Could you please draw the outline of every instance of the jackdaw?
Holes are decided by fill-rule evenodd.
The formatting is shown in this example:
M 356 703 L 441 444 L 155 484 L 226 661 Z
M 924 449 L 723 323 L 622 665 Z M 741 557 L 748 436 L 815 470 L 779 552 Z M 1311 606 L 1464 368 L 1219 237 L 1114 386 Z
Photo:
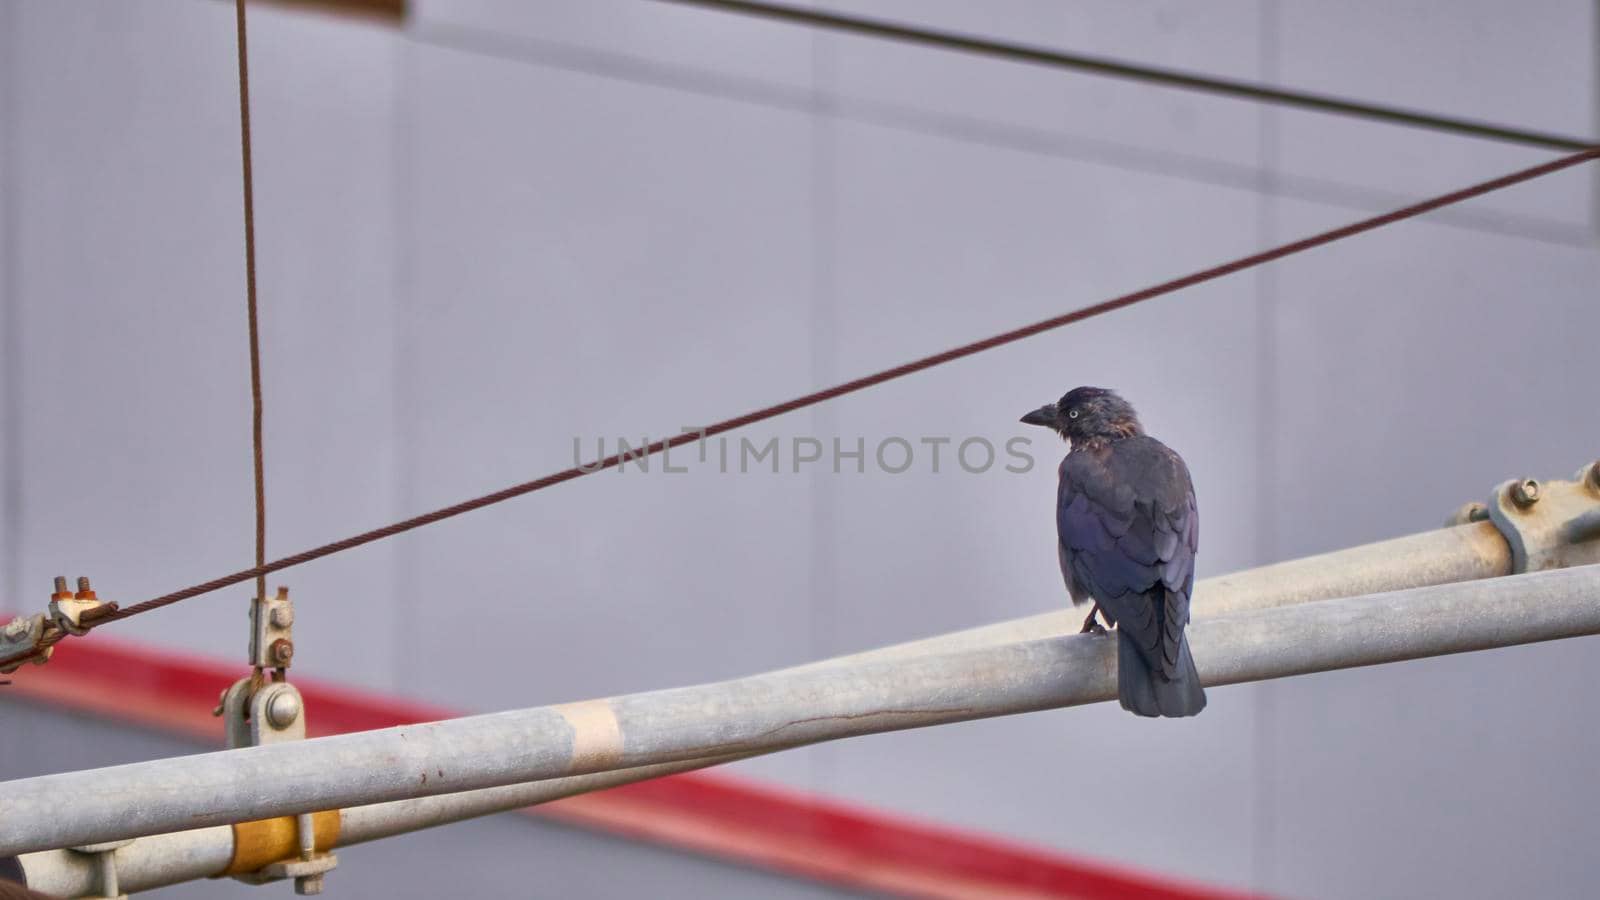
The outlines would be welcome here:
M 1118 689 L 1122 707 L 1144 717 L 1179 717 L 1196 715 L 1207 704 L 1184 631 L 1189 619 L 1198 528 L 1196 499 L 1188 469 L 1179 454 L 1145 433 L 1131 405 L 1111 390 L 1081 386 L 1020 419 L 1024 423 L 1052 428 L 1071 444 L 1060 466 L 1056 513 L 1060 567 L 1073 603 L 1094 602 L 1082 631 L 1104 633 L 1095 616 L 1099 611 L 1118 634 Z

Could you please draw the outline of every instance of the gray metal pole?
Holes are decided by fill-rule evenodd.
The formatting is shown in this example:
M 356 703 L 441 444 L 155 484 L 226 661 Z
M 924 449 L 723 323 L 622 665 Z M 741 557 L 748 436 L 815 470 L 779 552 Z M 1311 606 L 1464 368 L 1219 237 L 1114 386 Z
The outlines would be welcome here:
M 0 855 L 86 844 L 210 825 L 734 753 L 762 752 L 807 742 L 1102 701 L 1115 695 L 1115 643 L 1110 637 L 1075 635 L 883 662 L 869 661 L 804 671 L 778 672 L 725 682 L 311 740 L 24 779 L 0 784 Z M 1585 567 L 1234 614 L 1194 622 L 1190 640 L 1205 683 L 1217 685 L 1600 633 L 1600 566 Z
M 649 779 L 747 758 L 755 754 L 739 753 L 525 783 L 438 796 L 395 801 L 350 808 L 343 811 L 339 847 L 397 835 L 436 825 L 441 825 Z
M 226 825 L 146 836 L 113 852 L 119 891 L 135 892 L 221 874 L 229 865 L 234 849 L 232 828 Z M 63 849 L 21 854 L 20 859 L 27 885 L 34 890 L 61 897 L 93 897 L 101 895 L 101 878 L 98 860 L 92 855 Z
M 1313 601 L 1318 599 L 1505 575 L 1511 568 L 1510 548 L 1491 523 L 1476 522 L 1199 581 L 1195 607 L 1198 616 Z M 717 765 L 734 757 L 722 756 L 651 766 L 346 808 L 338 845 L 343 846 L 512 809 L 670 773 Z M 228 828 L 208 828 L 147 837 L 116 852 L 122 884 L 128 890 L 143 890 L 214 875 L 227 864 L 233 837 Z M 879 661 L 1035 639 L 1073 630 L 1077 613 L 1066 609 L 800 666 L 791 672 L 866 661 Z M 22 860 L 32 885 L 67 897 L 94 893 L 96 873 L 93 858 L 64 849 L 24 854 Z
M 336 847 L 342 847 L 653 778 L 731 761 L 740 758 L 739 754 L 563 778 L 343 809 Z M 136 892 L 221 875 L 229 865 L 234 851 L 234 833 L 228 825 L 145 836 L 113 852 L 121 891 Z M 92 897 L 100 895 L 100 875 L 95 857 L 62 848 L 21 854 L 19 859 L 29 888 L 63 897 Z
M 1322 599 L 1506 575 L 1511 569 L 1511 548 L 1489 522 L 1478 522 L 1375 543 L 1199 581 L 1194 611 L 1200 616 L 1299 603 Z M 500 812 L 671 773 L 709 767 L 754 753 L 700 759 L 354 807 L 344 810 L 338 847 Z M 125 889 L 144 890 L 218 874 L 232 850 L 232 834 L 228 828 L 209 828 L 151 836 L 115 851 Z M 786 671 L 798 671 L 868 661 L 880 661 L 1036 639 L 1075 630 L 1077 612 L 1065 609 L 808 664 Z M 63 896 L 92 895 L 97 887 L 93 858 L 64 849 L 23 854 L 21 859 L 33 885 Z
M 1491 522 L 1480 521 L 1306 557 L 1197 581 L 1191 614 L 1197 619 L 1229 613 L 1294 605 L 1307 602 L 1503 576 L 1512 574 L 1512 554 L 1509 544 Z M 919 655 L 1032 640 L 1079 631 L 1086 610 L 1068 608 L 1063 587 L 1062 607 L 1048 612 L 875 649 L 795 667 L 802 670 L 863 661 L 907 658 Z

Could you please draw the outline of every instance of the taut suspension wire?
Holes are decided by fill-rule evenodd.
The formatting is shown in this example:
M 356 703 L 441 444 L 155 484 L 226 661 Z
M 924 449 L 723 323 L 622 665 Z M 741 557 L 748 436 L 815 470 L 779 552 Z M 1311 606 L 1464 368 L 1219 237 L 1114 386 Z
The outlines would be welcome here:
M 252 436 L 254 487 L 255 567 L 256 594 L 258 598 L 266 596 L 265 575 L 266 510 L 265 505 L 263 436 L 263 404 L 258 316 L 250 114 L 248 83 L 247 37 L 245 0 L 235 0 L 241 134 L 243 197 L 247 290 L 247 310 L 252 411 Z
M 1417 216 L 1600 158 L 1600 146 L 1585 150 L 1276 247 L 906 363 L 706 426 L 704 432 L 689 432 L 628 452 L 627 459 L 638 459 L 791 412 L 1016 341 Z M 573 467 L 379 528 L 125 607 L 106 617 L 106 621 L 121 619 L 298 565 L 540 490 L 618 465 L 625 457 L 615 453 L 587 465 Z

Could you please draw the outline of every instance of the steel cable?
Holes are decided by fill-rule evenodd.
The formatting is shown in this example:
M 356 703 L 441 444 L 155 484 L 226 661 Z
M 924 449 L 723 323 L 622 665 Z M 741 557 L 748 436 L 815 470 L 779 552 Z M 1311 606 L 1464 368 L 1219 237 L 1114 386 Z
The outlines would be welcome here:
M 266 518 L 264 479 L 263 404 L 258 316 L 250 114 L 248 83 L 247 39 L 245 0 L 236 0 L 236 25 L 241 134 L 243 194 L 247 290 L 247 310 L 252 412 L 252 432 L 255 526 L 255 567 L 262 570 L 265 565 Z M 265 597 L 265 570 L 256 576 L 256 597 Z
M 713 10 L 850 34 L 966 53 L 981 56 L 1278 105 L 1555 150 L 1580 151 L 1597 143 L 1594 139 L 1522 129 L 1489 122 L 1447 116 L 1326 95 L 1139 64 L 1126 61 L 913 26 L 883 20 L 742 0 L 655 0 L 664 3 Z
M 1053 317 L 712 424 L 703 429 L 656 441 L 626 454 L 626 459 L 637 459 L 766 420 L 952 361 L 1324 245 L 1600 158 L 1600 146 L 1592 148 L 1279 246 Z M 128 606 L 108 615 L 103 621 L 122 619 L 353 548 L 611 468 L 625 460 L 621 452 L 443 508 Z
M 266 575 L 527 494 L 692 442 L 715 436 L 927 369 L 1448 206 L 1599 158 L 1600 149 L 1578 138 L 1535 132 L 1162 69 L 1094 57 L 903 26 L 892 23 L 737 0 L 662 0 L 853 33 L 1226 95 L 1545 147 L 1580 150 L 1564 157 L 1244 257 L 725 420 L 626 453 L 615 454 L 270 562 L 265 561 L 265 510 L 262 393 L 257 298 L 245 0 L 236 0 L 249 342 L 250 355 L 255 512 L 255 566 L 97 616 L 96 624 L 119 620 L 254 579 L 258 596 L 264 596 Z
M 115 610 L 97 618 L 96 624 L 120 620 L 266 575 L 617 466 L 626 459 L 642 459 L 664 450 L 724 433 L 1016 341 L 1417 216 L 1600 158 L 1600 146 L 1591 148 L 1247 256 L 970 343 L 709 425 L 703 431 L 690 431 L 625 453 L 612 454 L 587 465 L 577 466 L 443 508 Z M 19 656 L 0 660 L 3 666 L 26 657 Z

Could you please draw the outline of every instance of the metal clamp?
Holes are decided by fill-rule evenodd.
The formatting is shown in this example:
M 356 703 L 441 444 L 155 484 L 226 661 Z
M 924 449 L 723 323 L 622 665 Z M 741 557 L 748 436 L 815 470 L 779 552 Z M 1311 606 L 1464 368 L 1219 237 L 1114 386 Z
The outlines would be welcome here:
M 79 577 L 77 593 L 68 590 L 66 577 L 59 576 L 54 579 L 54 590 L 45 613 L 12 619 L 0 632 L 0 670 L 0 674 L 12 672 L 25 663 L 44 664 L 53 653 L 53 646 L 66 636 L 84 634 L 102 619 L 118 609 L 117 603 L 98 600 L 88 578 Z
M 1521 479 L 1507 482 L 1498 487 L 1487 504 L 1487 517 L 1507 540 L 1512 552 L 1513 573 L 1519 574 L 1550 569 L 1600 563 L 1600 459 L 1579 470 L 1573 481 Z
M 71 852 L 90 856 L 94 858 L 98 876 L 100 894 L 94 895 L 94 900 L 126 900 L 128 895 L 120 890 L 115 850 L 133 843 L 133 839 L 128 839 L 70 848 Z
M 229 749 L 304 740 L 306 736 L 305 703 L 297 688 L 284 679 L 294 653 L 293 638 L 294 609 L 287 588 L 279 587 L 273 597 L 253 597 L 250 609 L 251 632 L 249 654 L 254 671 L 225 690 L 214 713 L 223 717 Z M 317 850 L 313 814 L 296 816 L 298 858 L 273 861 L 255 870 L 232 875 L 236 880 L 256 885 L 293 878 L 297 895 L 321 894 L 325 874 L 337 866 L 337 855 Z M 275 670 L 268 681 L 266 670 Z
M 245 883 L 257 885 L 293 878 L 295 882 L 295 893 L 301 895 L 316 895 L 323 891 L 325 874 L 337 866 L 338 860 L 335 854 L 315 851 L 306 846 L 313 833 L 309 814 L 297 817 L 297 827 L 301 845 L 301 854 L 299 858 L 270 863 L 255 871 L 234 875 L 235 879 Z
M 55 590 L 47 607 L 48 613 L 54 623 L 64 632 L 80 636 L 87 633 L 92 623 L 86 620 L 86 614 L 103 606 L 92 589 L 88 577 L 77 578 L 78 589 L 76 593 L 68 591 L 66 578 L 58 576 L 55 580 Z
M 45 614 L 35 614 L 31 616 L 20 616 L 13 619 L 0 629 L 0 659 L 10 659 L 15 661 L 0 666 L 0 674 L 12 673 L 26 663 L 42 664 L 48 661 L 54 647 L 43 643 L 47 620 Z
M 259 669 L 286 669 L 291 665 L 294 651 L 292 628 L 294 617 L 293 605 L 286 587 L 278 587 L 274 597 L 253 599 L 250 609 L 251 625 L 250 660 L 252 665 Z

